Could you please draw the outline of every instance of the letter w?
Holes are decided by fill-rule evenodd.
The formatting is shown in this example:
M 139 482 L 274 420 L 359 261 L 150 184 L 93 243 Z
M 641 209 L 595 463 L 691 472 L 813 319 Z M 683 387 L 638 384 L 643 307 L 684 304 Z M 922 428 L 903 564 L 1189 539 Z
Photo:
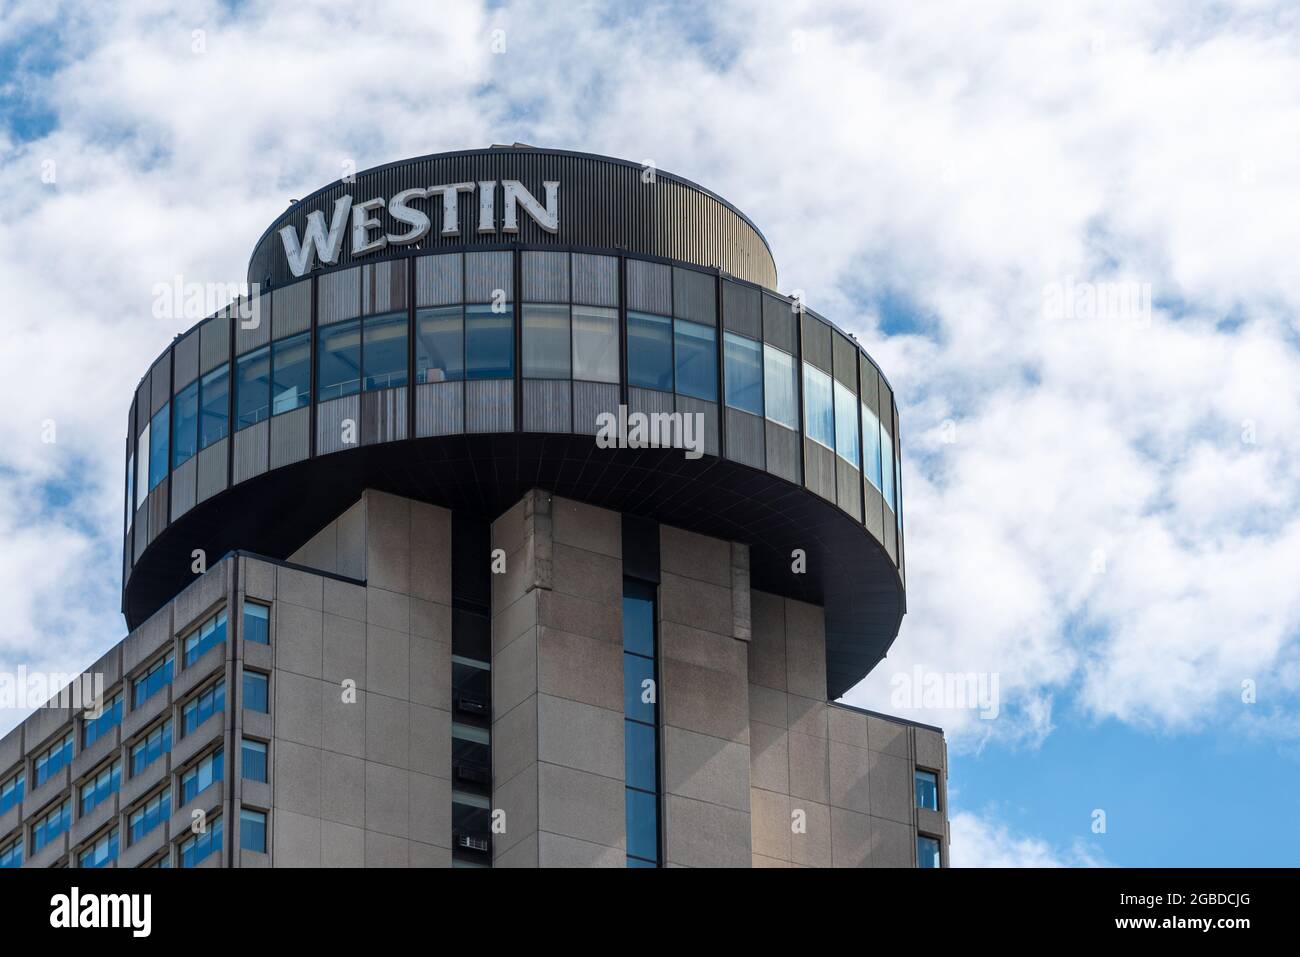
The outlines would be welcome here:
M 296 278 L 304 275 L 312 266 L 315 253 L 318 249 L 323 264 L 332 265 L 338 261 L 343 237 L 352 201 L 351 195 L 344 195 L 336 201 L 327 237 L 323 212 L 317 210 L 308 214 L 301 244 L 293 226 L 287 226 L 279 230 L 291 271 Z

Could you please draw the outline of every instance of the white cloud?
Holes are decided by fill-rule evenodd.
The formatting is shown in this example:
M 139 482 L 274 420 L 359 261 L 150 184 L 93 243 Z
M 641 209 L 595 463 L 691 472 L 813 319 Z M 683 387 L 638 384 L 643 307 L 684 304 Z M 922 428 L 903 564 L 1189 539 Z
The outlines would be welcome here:
M 1018 833 L 993 817 L 977 815 L 969 811 L 959 811 L 950 817 L 950 847 L 951 867 L 1049 868 L 1106 866 L 1104 857 L 1081 839 L 1064 848 L 1054 846 L 1043 839 Z

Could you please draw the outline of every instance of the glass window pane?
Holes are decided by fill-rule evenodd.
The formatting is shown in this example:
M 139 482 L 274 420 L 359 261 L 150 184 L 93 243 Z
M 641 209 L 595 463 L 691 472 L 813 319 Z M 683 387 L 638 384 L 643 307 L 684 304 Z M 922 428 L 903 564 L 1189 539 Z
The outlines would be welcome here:
M 407 326 L 405 313 L 393 313 L 365 318 L 363 328 L 364 339 L 362 353 L 364 368 L 364 390 L 369 391 L 407 385 Z
M 653 595 L 646 595 L 633 590 L 628 586 L 633 583 L 625 583 L 623 602 L 623 627 L 624 649 L 650 658 L 654 657 L 654 610 Z
M 627 788 L 626 793 L 627 849 L 628 856 L 650 861 L 658 861 L 657 836 L 658 832 L 657 803 L 655 795 Z
M 266 849 L 266 816 L 264 812 L 248 809 L 241 809 L 240 816 L 240 846 L 242 850 L 246 850 L 264 853 Z
M 653 724 L 655 720 L 655 705 L 657 697 L 657 690 L 654 684 L 654 663 L 651 659 L 632 654 L 624 654 L 624 681 L 625 713 L 627 717 Z
M 463 318 L 461 305 L 436 308 L 422 309 L 417 312 L 416 367 L 416 381 L 420 383 L 429 382 L 455 381 L 463 378 Z
M 805 425 L 807 437 L 830 449 L 834 449 L 835 434 L 834 429 L 833 394 L 831 376 L 804 362 L 803 366 L 804 380 Z
M 724 338 L 725 381 L 725 399 L 727 405 L 759 416 L 763 415 L 763 362 L 761 345 L 756 341 L 728 332 Z
M 244 605 L 244 631 L 243 636 L 245 641 L 261 644 L 269 644 L 269 607 L 250 601 L 246 601 Z
M 573 378 L 587 381 L 606 382 L 619 382 L 619 358 L 618 313 L 616 309 L 574 305 L 572 316 Z
M 308 405 L 310 385 L 310 333 L 303 333 L 273 343 L 272 380 L 272 414 L 284 413 Z
M 264 713 L 269 713 L 268 684 L 268 679 L 266 675 L 254 672 L 245 672 L 243 684 L 244 696 L 244 707 L 248 710 Z
M 264 347 L 236 359 L 235 396 L 236 430 L 252 425 L 270 417 L 270 347 Z
M 261 782 L 267 782 L 267 745 L 262 742 L 243 740 L 241 750 L 241 775 L 243 779 Z
M 199 445 L 200 449 L 206 448 L 226 436 L 228 427 L 229 373 L 228 363 L 202 376 L 200 391 L 200 432 Z
M 569 307 L 565 305 L 549 305 L 527 304 L 522 307 L 522 373 L 527 378 L 568 378 L 570 374 L 570 362 L 571 352 L 569 322 Z
M 198 451 L 199 387 L 199 382 L 196 380 L 179 392 L 173 400 L 172 427 L 172 446 L 173 468 L 178 468 Z
M 918 866 L 924 868 L 941 868 L 939 841 L 934 838 L 920 835 L 917 840 Z
M 675 335 L 676 391 L 681 394 L 711 401 L 717 400 L 716 330 L 712 327 L 679 319 L 674 322 Z
M 882 422 L 880 433 L 882 469 L 882 483 L 881 490 L 887 506 L 892 510 L 895 504 L 894 499 L 894 472 L 893 439 L 889 431 Z
M 150 427 L 147 422 L 144 429 L 138 437 L 137 444 L 141 454 L 137 461 L 136 492 L 136 509 L 140 508 L 147 499 L 149 488 L 148 483 L 149 475 L 148 466 L 150 442 L 149 438 Z
M 149 428 L 149 490 L 152 491 L 167 475 L 169 463 L 168 459 L 169 451 L 170 423 L 169 419 L 170 405 L 166 404 L 152 417 Z
M 320 327 L 318 331 L 319 338 L 317 355 L 318 371 L 318 401 L 325 401 L 357 393 L 360 389 L 360 328 L 357 320 Z
M 798 429 L 798 413 L 795 361 L 792 356 L 770 345 L 764 344 L 764 394 L 766 418 L 792 430 Z
M 643 724 L 637 721 L 625 720 L 625 751 L 626 785 L 652 792 L 657 789 L 656 732 L 654 726 Z M 634 657 L 625 655 L 625 659 Z
M 864 402 L 861 406 L 862 424 L 862 438 L 864 469 L 871 484 L 879 491 L 882 486 L 880 428 L 879 420 Z
M 916 807 L 938 811 L 938 793 L 937 778 L 936 773 L 918 769 L 915 773 Z
M 513 311 L 508 307 L 502 312 L 494 312 L 491 305 L 466 306 L 465 333 L 466 377 L 471 379 L 513 378 Z
M 837 381 L 834 385 L 835 445 L 836 453 L 843 459 L 856 467 L 860 467 L 859 453 L 858 398 L 853 392 Z
M 628 349 L 628 381 L 629 385 L 666 391 L 671 391 L 673 386 L 672 342 L 672 319 L 629 311 L 627 321 Z

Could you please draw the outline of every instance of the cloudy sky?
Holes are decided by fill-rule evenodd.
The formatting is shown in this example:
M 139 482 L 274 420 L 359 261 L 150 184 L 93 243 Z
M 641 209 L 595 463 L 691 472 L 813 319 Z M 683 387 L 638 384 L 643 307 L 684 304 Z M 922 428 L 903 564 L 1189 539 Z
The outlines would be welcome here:
M 188 321 L 153 317 L 154 286 L 171 281 L 240 282 L 255 239 L 286 204 L 349 171 L 420 154 L 518 141 L 652 162 L 713 189 L 747 212 L 769 238 L 781 283 L 860 338 L 895 385 L 901 408 L 910 610 L 890 657 L 846 700 L 895 713 L 913 674 L 973 674 L 998 683 L 996 719 L 949 699 L 905 713 L 948 731 L 955 864 L 1300 864 L 1300 829 L 1272 801 L 1300 788 L 1300 276 L 1300 21 L 1289 3 L 861 3 L 676 4 L 90 3 L 0 0 L 0 287 L 6 292 L 0 370 L 0 667 L 79 671 L 124 635 L 119 599 L 123 435 L 130 394 L 148 363 Z M 0 710 L 0 733 L 23 717 Z

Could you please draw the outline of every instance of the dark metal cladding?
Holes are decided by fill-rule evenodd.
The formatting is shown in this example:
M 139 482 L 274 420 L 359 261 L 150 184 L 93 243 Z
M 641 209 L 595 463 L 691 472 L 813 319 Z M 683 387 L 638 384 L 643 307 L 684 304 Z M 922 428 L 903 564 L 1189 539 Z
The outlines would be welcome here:
M 335 200 L 349 194 L 357 202 L 379 197 L 387 199 L 405 189 L 461 182 L 496 180 L 498 224 L 502 214 L 501 179 L 518 179 L 541 201 L 545 179 L 559 181 L 559 233 L 552 235 L 521 213 L 517 234 L 477 233 L 477 203 L 473 193 L 461 196 L 461 234 L 441 236 L 441 201 L 435 198 L 424 205 L 434 226 L 417 246 L 392 247 L 354 258 L 347 240 L 335 268 L 463 245 L 540 244 L 623 251 L 673 259 L 722 270 L 771 289 L 778 285 L 775 263 L 763 235 L 747 217 L 718 196 L 682 178 L 656 169 L 651 183 L 643 167 L 623 160 L 573 152 L 516 147 L 436 154 L 390 164 L 356 174 L 350 183 L 339 181 L 294 204 L 271 225 L 258 242 L 250 259 L 248 281 L 275 287 L 293 280 L 278 231 L 289 224 L 301 235 L 309 212 L 321 210 L 328 224 Z M 383 211 L 376 216 L 388 232 L 402 233 L 408 228 Z

